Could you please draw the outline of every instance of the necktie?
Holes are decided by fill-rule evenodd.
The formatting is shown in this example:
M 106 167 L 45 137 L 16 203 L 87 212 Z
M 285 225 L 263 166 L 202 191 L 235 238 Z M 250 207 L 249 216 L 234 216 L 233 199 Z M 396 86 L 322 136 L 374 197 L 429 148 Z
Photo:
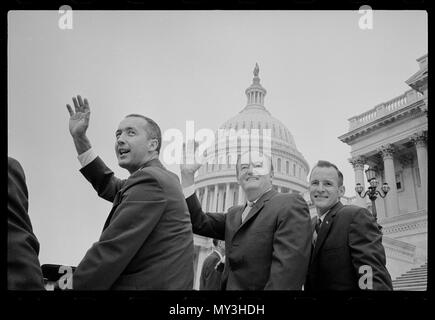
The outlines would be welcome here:
M 318 218 L 316 222 L 315 229 L 315 230 L 318 235 L 320 230 L 321 224 L 322 222 L 320 218 Z
M 242 214 L 242 223 L 243 223 L 246 217 L 250 211 L 254 203 L 248 201 L 246 206 Z
M 315 246 L 318 234 L 319 234 L 320 229 L 322 222 L 320 218 L 318 216 L 315 227 L 315 231 L 313 235 L 313 245 Z

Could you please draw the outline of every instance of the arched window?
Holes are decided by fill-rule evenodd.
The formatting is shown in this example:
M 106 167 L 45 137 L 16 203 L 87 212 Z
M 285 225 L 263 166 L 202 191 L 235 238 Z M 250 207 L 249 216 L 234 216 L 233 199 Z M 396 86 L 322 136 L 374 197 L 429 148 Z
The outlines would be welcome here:
M 281 160 L 279 157 L 277 160 L 277 168 L 278 172 L 281 172 Z
M 289 175 L 289 161 L 286 161 L 286 174 Z

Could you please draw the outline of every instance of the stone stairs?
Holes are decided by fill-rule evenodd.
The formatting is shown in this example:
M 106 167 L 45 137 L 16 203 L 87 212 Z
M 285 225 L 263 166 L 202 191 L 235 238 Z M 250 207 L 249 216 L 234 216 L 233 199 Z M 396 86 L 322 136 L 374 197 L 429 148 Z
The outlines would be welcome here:
M 423 291 L 427 290 L 427 262 L 419 267 L 413 268 L 408 271 L 400 276 L 393 280 L 393 290 L 417 291 Z

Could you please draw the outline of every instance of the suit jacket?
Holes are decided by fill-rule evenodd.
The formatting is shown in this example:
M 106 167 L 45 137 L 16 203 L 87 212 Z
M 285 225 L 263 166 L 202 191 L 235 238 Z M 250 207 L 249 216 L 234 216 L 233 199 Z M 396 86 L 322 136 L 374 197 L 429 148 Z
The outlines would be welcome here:
M 186 199 L 191 216 L 194 233 L 204 236 L 225 240 L 225 247 L 226 255 L 222 283 L 223 289 L 230 290 L 300 290 L 305 280 L 310 255 L 312 234 L 309 211 L 306 203 L 300 195 L 290 194 L 282 194 L 272 190 L 262 195 L 252 208 L 242 224 L 241 217 L 244 206 L 235 206 L 229 209 L 227 213 L 203 213 L 201 206 L 195 194 Z
M 222 272 L 215 269 L 216 265 L 220 260 L 219 255 L 214 251 L 207 256 L 203 263 L 200 279 L 200 290 L 221 290 Z
M 382 235 L 374 218 L 367 209 L 351 205 L 344 205 L 339 201 L 326 216 L 322 223 L 312 255 L 305 290 L 359 290 L 359 280 L 364 284 L 368 283 L 364 277 L 369 274 L 363 266 L 369 266 L 372 271 L 372 282 L 374 290 L 392 290 L 391 278 L 386 268 L 385 250 L 382 244 Z M 312 231 L 317 218 L 314 218 Z
M 158 159 L 151 160 L 142 168 L 125 180 L 119 180 L 98 156 L 94 161 L 80 170 L 101 197 L 113 203 L 113 207 L 104 226 L 100 239 L 89 249 L 73 274 L 73 288 L 84 290 L 193 290 L 193 233 L 188 211 L 178 177 L 164 168 Z
M 28 213 L 28 192 L 25 180 L 25 174 L 19 162 L 12 158 L 8 157 L 8 239 L 7 256 L 8 290 L 44 290 L 44 286 L 43 277 L 38 257 L 39 251 L 39 243 L 33 232 L 31 222 Z

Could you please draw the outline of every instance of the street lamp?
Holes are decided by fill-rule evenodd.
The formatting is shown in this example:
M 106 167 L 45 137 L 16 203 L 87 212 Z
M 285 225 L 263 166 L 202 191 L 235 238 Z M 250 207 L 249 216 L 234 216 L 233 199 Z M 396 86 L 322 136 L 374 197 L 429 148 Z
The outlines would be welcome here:
M 383 183 L 381 188 L 382 192 L 377 189 L 379 183 L 376 179 L 376 171 L 372 168 L 368 168 L 365 172 L 367 177 L 367 181 L 368 181 L 370 185 L 364 195 L 360 195 L 363 191 L 363 186 L 359 183 L 356 184 L 355 190 L 362 199 L 368 196 L 371 201 L 372 205 L 372 214 L 377 222 L 377 214 L 375 201 L 378 195 L 384 199 L 390 188 L 387 183 Z

